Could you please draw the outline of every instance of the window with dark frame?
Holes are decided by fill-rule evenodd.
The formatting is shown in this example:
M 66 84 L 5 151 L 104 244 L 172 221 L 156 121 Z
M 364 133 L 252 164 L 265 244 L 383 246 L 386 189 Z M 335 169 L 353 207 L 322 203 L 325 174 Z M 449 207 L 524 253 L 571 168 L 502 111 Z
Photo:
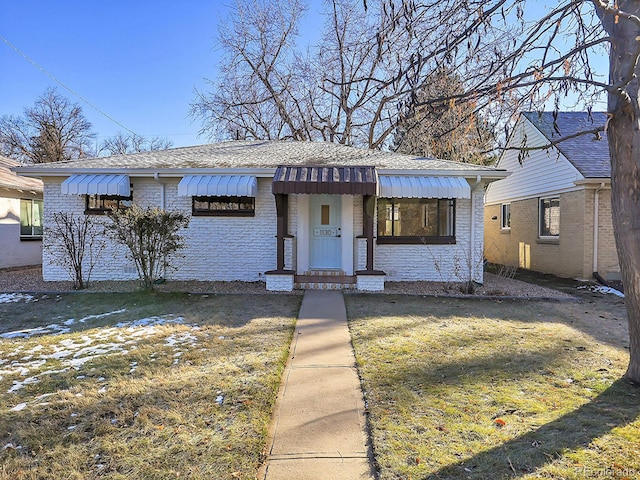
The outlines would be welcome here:
M 197 216 L 255 216 L 255 197 L 223 196 L 194 196 L 192 199 L 192 215 Z
M 133 200 L 133 190 L 131 187 L 131 192 L 129 196 L 126 197 L 117 195 L 108 195 L 96 194 L 86 195 L 85 214 L 99 215 L 103 215 L 115 210 L 123 210 L 131 207 Z
M 455 244 L 455 199 L 411 198 L 378 198 L 378 230 L 377 243 L 414 244 Z
M 508 230 L 511 228 L 510 207 L 511 204 L 507 203 L 508 204 L 501 204 L 501 229 L 504 230 Z
M 546 198 L 540 199 L 539 221 L 539 237 L 559 237 L 560 219 L 560 212 L 559 197 L 555 197 L 551 198 Z
M 40 240 L 43 236 L 43 200 L 35 199 L 20 199 L 20 240 Z

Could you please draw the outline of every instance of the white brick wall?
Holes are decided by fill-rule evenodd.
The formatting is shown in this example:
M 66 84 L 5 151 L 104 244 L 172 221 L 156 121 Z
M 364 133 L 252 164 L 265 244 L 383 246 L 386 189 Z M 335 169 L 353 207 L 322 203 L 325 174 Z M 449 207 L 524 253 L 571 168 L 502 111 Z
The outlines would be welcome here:
M 192 217 L 185 239 L 186 246 L 180 253 L 184 257 L 173 260 L 177 269 L 166 273 L 166 278 L 185 280 L 238 280 L 251 281 L 264 280 L 264 271 L 275 269 L 276 249 L 276 222 L 275 203 L 271 190 L 271 179 L 259 178 L 255 217 Z M 118 279 L 137 279 L 133 264 L 125 258 L 126 249 L 108 240 L 108 246 L 100 261 L 95 267 L 91 278 L 95 280 Z M 53 213 L 63 211 L 83 214 L 85 206 L 84 197 L 75 195 L 61 195 L 60 183 L 65 179 L 61 178 L 45 183 L 45 226 Z M 160 206 L 163 186 L 152 179 L 132 178 L 134 202 L 143 206 Z M 167 210 L 178 210 L 191 215 L 191 197 L 177 197 L 178 178 L 165 184 L 165 202 Z M 51 259 L 45 248 L 43 274 L 45 280 L 65 280 L 70 278 L 63 268 L 51 264 Z M 107 222 L 106 217 L 96 216 L 100 221 Z M 45 231 L 45 244 L 47 239 Z
M 482 188 L 473 191 L 472 197 L 475 204 L 475 227 L 474 237 L 475 241 L 471 244 L 471 199 L 456 199 L 456 245 L 375 245 L 374 256 L 375 269 L 384 271 L 387 275 L 386 281 L 413 281 L 417 280 L 454 282 L 468 280 L 470 274 L 475 281 L 482 282 L 483 236 L 483 193 Z
M 276 268 L 276 212 L 270 178 L 259 178 L 255 217 L 192 217 L 185 238 L 186 246 L 172 263 L 178 268 L 166 273 L 167 278 L 180 280 L 265 281 L 265 272 Z M 475 281 L 482 281 L 483 193 L 481 188 L 473 192 L 475 207 L 475 240 L 471 243 L 471 200 L 457 200 L 456 205 L 456 245 L 374 245 L 374 268 L 387 272 L 386 281 L 420 280 L 441 281 L 462 281 L 468 278 L 471 265 Z M 165 209 L 176 210 L 191 215 L 191 197 L 178 197 L 177 192 L 178 178 L 165 180 L 162 185 L 151 178 L 132 178 L 134 201 L 142 206 L 161 206 L 164 191 Z M 137 278 L 133 263 L 125 258 L 126 249 L 109 240 L 107 249 L 95 267 L 91 279 L 96 280 Z M 60 185 L 64 178 L 47 179 L 44 192 L 45 226 L 49 223 L 53 213 L 63 211 L 83 214 L 85 206 L 84 197 L 75 195 L 61 195 Z M 295 238 L 285 242 L 286 267 L 296 270 L 298 243 L 298 195 L 289 195 L 289 231 Z M 362 196 L 354 196 L 353 212 L 354 256 L 355 270 L 364 269 L 366 261 L 366 240 L 354 238 L 362 233 Z M 70 277 L 63 268 L 51 264 L 50 253 L 45 250 L 43 256 L 43 275 L 45 280 L 65 280 Z M 95 216 L 99 220 L 108 223 L 107 217 Z M 45 244 L 49 241 L 45 230 Z

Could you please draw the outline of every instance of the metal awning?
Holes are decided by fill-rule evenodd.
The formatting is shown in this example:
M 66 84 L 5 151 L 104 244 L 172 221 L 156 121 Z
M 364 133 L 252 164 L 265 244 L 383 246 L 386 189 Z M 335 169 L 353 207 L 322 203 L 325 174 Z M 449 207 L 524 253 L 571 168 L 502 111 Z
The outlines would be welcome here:
M 226 196 L 255 197 L 257 193 L 257 179 L 255 176 L 243 175 L 189 175 L 183 177 L 178 185 L 178 196 Z
M 470 198 L 471 193 L 469 184 L 464 178 L 458 177 L 435 177 L 413 176 L 395 176 L 379 175 L 379 196 L 388 198 Z
M 131 193 L 130 181 L 128 175 L 102 174 L 74 174 L 62 182 L 61 187 L 62 194 L 73 195 L 99 194 L 102 195 L 115 195 L 125 197 L 129 197 Z
M 348 194 L 375 195 L 377 191 L 377 176 L 375 167 L 369 166 L 344 167 L 340 166 L 332 167 L 308 166 L 279 166 L 276 170 L 273 180 L 272 189 L 273 194 Z

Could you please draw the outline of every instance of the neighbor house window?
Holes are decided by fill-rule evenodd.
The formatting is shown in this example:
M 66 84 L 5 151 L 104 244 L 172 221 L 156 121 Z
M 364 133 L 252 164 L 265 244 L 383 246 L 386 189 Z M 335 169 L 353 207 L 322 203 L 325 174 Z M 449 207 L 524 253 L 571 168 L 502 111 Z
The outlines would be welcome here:
M 41 239 L 43 235 L 43 201 L 35 199 L 20 199 L 20 239 Z
M 559 237 L 560 217 L 560 212 L 559 197 L 554 198 L 546 198 L 540 200 L 540 211 L 539 216 L 540 220 L 539 237 Z
M 507 230 L 511 228 L 510 215 L 510 204 L 501 204 L 501 229 L 503 230 Z
M 412 244 L 425 243 L 450 244 L 455 242 L 455 199 L 381 198 L 378 201 L 378 243 L 408 243 Z
M 222 196 L 193 196 L 192 213 L 195 216 L 255 216 L 255 197 Z
M 115 195 L 102 195 L 100 194 L 86 195 L 86 201 L 85 214 L 96 214 L 98 215 L 103 214 L 116 210 L 123 210 L 132 206 L 133 193 L 126 197 Z

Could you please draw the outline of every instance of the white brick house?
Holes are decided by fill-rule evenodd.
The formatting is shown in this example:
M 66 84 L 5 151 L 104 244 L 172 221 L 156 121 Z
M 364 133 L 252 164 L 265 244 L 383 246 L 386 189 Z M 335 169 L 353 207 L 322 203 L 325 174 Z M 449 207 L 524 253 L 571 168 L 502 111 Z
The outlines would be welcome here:
M 16 168 L 20 174 L 44 180 L 45 224 L 54 212 L 74 212 L 78 214 L 98 214 L 109 208 L 124 208 L 131 202 L 183 212 L 192 217 L 185 236 L 186 248 L 167 278 L 179 280 L 265 281 L 269 290 L 289 290 L 297 286 L 320 287 L 330 282 L 367 290 L 382 290 L 386 281 L 420 280 L 435 281 L 482 281 L 483 239 L 483 197 L 486 184 L 506 176 L 506 170 L 316 142 L 236 141 L 159 151 Z M 94 270 L 92 279 L 135 279 L 135 272 L 119 246 L 110 244 L 108 252 Z M 67 279 L 64 271 L 53 265 L 45 252 L 42 271 L 45 280 Z

